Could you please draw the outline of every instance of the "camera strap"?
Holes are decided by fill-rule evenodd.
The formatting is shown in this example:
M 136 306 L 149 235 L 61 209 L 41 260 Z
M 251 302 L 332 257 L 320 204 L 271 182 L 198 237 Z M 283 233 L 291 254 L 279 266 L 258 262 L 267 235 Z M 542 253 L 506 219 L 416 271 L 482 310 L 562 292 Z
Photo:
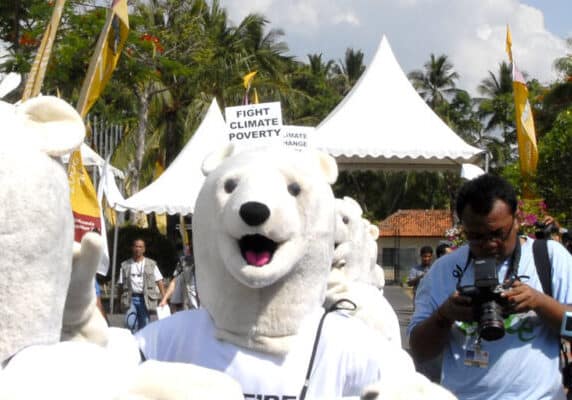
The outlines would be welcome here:
M 518 270 L 521 254 L 521 247 L 520 240 L 517 235 L 516 243 L 510 258 L 509 266 L 504 277 L 503 282 L 514 279 L 518 276 Z M 462 269 L 457 265 L 456 271 L 453 271 L 453 276 L 457 278 L 458 282 L 457 286 L 459 287 L 463 276 L 470 264 L 475 258 L 469 248 L 467 260 L 463 269 Z

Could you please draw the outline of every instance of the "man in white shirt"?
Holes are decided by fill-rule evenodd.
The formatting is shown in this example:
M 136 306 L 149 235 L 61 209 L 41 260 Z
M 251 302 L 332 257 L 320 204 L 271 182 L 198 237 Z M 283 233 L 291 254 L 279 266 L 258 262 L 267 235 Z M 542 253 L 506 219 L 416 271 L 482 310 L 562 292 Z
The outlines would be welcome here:
M 133 241 L 132 250 L 132 257 L 121 264 L 121 271 L 118 282 L 119 286 L 119 295 L 121 300 L 122 306 L 129 307 L 125 316 L 125 326 L 134 333 L 149 323 L 150 319 L 149 312 L 156 310 L 158 300 L 164 295 L 165 290 L 162 280 L 163 278 L 154 260 L 144 257 L 145 251 L 145 242 L 141 238 L 137 238 Z

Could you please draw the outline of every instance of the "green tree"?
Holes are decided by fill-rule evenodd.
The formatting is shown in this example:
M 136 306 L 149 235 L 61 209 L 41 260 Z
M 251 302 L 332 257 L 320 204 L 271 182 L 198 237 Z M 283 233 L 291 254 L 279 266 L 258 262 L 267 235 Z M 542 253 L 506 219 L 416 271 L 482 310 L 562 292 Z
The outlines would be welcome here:
M 424 65 L 424 70 L 415 70 L 409 73 L 408 76 L 414 87 L 433 110 L 437 111 L 440 106 L 448 102 L 448 98 L 454 95 L 456 91 L 456 81 L 459 77 L 458 73 L 454 71 L 453 65 L 448 60 L 447 55 L 441 55 L 437 57 L 431 53 L 430 58 Z
M 336 83 L 340 88 L 338 89 L 342 95 L 346 95 L 351 89 L 364 72 L 366 67 L 363 62 L 364 54 L 361 50 L 355 50 L 351 48 L 347 48 L 345 54 L 344 60 L 339 62 L 333 66 L 333 71 L 336 75 L 335 79 Z
M 572 154 L 565 149 L 572 149 L 572 106 L 566 110 L 561 112 L 556 119 L 552 128 L 542 139 L 539 144 L 539 161 L 536 181 L 539 194 L 545 199 L 553 215 L 561 215 L 565 220 L 560 222 L 572 222 L 572 188 L 570 184 L 572 181 Z

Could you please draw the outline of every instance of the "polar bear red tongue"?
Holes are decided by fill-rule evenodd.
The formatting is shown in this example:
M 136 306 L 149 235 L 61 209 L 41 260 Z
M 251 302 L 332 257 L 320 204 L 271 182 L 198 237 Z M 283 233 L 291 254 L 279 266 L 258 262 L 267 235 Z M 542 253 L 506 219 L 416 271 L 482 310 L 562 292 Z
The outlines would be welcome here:
M 269 251 L 264 251 L 260 252 L 250 251 L 250 250 L 245 252 L 245 258 L 249 265 L 252 265 L 258 267 L 264 266 L 270 262 L 271 255 Z

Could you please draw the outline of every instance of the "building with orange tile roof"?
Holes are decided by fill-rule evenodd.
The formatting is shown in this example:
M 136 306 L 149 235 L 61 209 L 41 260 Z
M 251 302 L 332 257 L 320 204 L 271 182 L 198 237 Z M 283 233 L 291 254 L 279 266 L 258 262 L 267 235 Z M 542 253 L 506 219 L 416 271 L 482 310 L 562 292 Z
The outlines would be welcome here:
M 385 270 L 386 281 L 396 281 L 401 282 L 404 276 L 406 277 L 411 267 L 419 263 L 419 249 L 427 244 L 434 249 L 441 242 L 445 240 L 445 231 L 453 226 L 453 216 L 450 210 L 416 210 L 399 210 L 380 222 L 378 226 L 380 231 L 378 242 L 378 250 L 381 256 L 381 264 Z

